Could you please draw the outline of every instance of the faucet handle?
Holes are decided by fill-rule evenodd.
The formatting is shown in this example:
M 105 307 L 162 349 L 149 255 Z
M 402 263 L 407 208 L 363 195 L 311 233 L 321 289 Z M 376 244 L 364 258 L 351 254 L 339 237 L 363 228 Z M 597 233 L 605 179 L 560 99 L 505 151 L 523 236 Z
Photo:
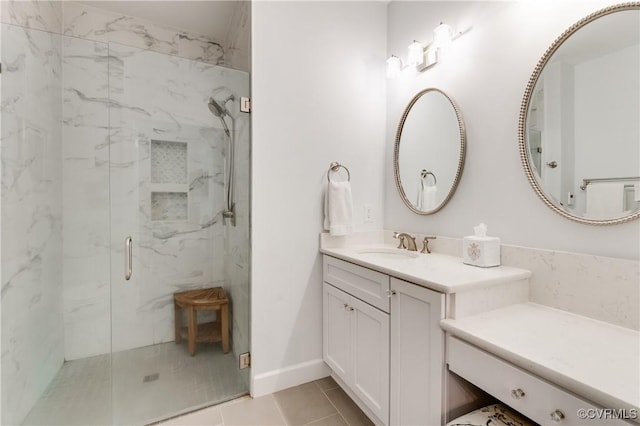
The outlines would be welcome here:
M 425 236 L 423 240 L 423 247 L 421 251 L 421 253 L 427 253 L 427 254 L 431 253 L 431 252 L 428 246 L 429 242 L 429 240 L 438 238 L 435 236 Z
M 399 244 L 397 248 L 399 249 L 403 249 L 406 248 L 405 240 L 405 236 L 398 232 L 394 232 L 393 237 L 399 239 Z

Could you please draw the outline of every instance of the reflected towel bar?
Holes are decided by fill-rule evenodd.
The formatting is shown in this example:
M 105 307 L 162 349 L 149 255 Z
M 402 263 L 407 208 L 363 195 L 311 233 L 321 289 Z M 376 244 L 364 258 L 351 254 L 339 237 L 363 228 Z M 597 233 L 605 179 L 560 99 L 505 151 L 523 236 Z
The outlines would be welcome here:
M 581 190 L 586 190 L 586 188 L 590 183 L 595 182 L 602 182 L 625 181 L 640 181 L 640 177 L 613 177 L 609 178 L 591 178 L 583 179 L 583 185 L 579 186 Z
M 437 179 L 434 173 L 431 172 L 426 170 L 427 169 L 423 169 L 420 174 L 422 180 L 427 178 L 428 174 L 432 176 L 434 181 L 434 185 L 437 185 Z

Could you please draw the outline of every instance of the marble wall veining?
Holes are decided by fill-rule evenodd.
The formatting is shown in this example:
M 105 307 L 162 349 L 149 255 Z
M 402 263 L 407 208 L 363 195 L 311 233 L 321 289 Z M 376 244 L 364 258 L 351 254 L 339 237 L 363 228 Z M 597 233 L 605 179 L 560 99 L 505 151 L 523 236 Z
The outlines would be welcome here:
M 61 37 L 55 34 L 2 24 L 2 98 L 1 155 L 2 169 L 1 186 L 2 210 L 1 214 L 2 240 L 1 278 L 2 284 L 2 424 L 19 424 L 61 366 L 64 359 L 62 248 L 61 226 L 62 222 L 61 106 Z
M 224 64 L 224 49 L 221 41 L 210 40 L 202 36 L 190 33 L 170 27 L 149 22 L 141 19 L 112 12 L 75 2 L 64 3 L 64 35 L 105 42 L 116 42 L 125 45 L 181 57 L 212 64 Z
M 0 17 L 2 22 L 35 30 L 39 30 L 51 32 L 57 34 L 61 34 L 63 29 L 63 1 L 43 1 L 21 0 L 2 0 L 0 3 Z

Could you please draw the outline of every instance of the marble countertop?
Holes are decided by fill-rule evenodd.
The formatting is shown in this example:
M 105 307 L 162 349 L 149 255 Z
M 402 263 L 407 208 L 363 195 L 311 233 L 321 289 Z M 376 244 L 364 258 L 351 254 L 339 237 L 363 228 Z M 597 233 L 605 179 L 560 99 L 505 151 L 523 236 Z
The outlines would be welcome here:
M 415 258 L 376 258 L 360 252 L 377 248 L 391 250 L 395 250 L 395 246 L 387 244 L 373 243 L 367 243 L 338 247 L 321 247 L 320 252 L 358 265 L 444 293 L 457 293 L 473 289 L 488 287 L 499 284 L 527 279 L 531 276 L 531 272 L 523 269 L 503 266 L 484 268 L 467 265 L 462 262 L 462 258 L 436 253 L 427 254 L 417 253 Z
M 530 302 L 514 305 L 455 320 L 447 319 L 441 321 L 442 328 L 452 334 L 534 374 L 607 408 L 620 409 L 640 409 L 640 332 Z

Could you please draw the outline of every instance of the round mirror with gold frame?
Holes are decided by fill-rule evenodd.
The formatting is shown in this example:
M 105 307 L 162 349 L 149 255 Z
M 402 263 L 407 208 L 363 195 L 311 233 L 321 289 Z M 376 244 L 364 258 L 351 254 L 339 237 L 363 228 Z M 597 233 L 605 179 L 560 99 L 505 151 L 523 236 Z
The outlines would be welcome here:
M 530 183 L 536 193 L 548 207 L 567 218 L 582 223 L 602 225 L 623 223 L 640 217 L 640 92 L 640 1 L 611 6 L 600 10 L 578 21 L 557 38 L 544 54 L 535 68 L 525 90 L 519 118 L 518 135 L 521 160 Z
M 443 208 L 453 195 L 457 187 L 464 164 L 466 148 L 466 136 L 461 114 L 455 102 L 443 90 L 428 88 L 417 93 L 411 100 L 405 110 L 400 121 L 396 135 L 393 163 L 395 180 L 398 191 L 405 205 L 415 213 L 423 215 L 433 214 Z

